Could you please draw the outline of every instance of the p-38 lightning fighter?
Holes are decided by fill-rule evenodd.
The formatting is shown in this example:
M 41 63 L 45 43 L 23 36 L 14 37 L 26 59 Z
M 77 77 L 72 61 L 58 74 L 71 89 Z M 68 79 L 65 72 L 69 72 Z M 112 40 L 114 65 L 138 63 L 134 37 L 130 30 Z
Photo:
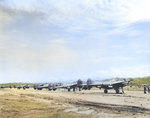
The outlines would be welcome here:
M 76 88 L 80 88 L 79 89 L 80 92 L 82 87 L 83 87 L 82 83 L 83 84 L 82 80 L 80 78 L 78 81 L 68 84 L 60 85 L 62 86 L 57 86 L 57 88 L 63 88 L 68 90 L 69 92 L 71 88 L 72 89 L 73 89 L 74 92 Z
M 51 92 L 51 90 L 55 91 L 57 88 L 56 84 L 52 83 L 49 83 L 48 86 L 48 90 L 50 90 Z
M 54 90 L 54 92 L 57 88 L 55 84 L 51 83 L 48 84 L 48 83 L 44 84 L 35 84 L 33 88 L 39 90 L 41 90 L 45 88 L 46 89 L 51 90 L 49 91 Z
M 33 88 L 39 90 L 41 90 L 45 88 L 46 90 L 48 88 L 48 84 L 46 83 L 42 84 L 35 84 Z
M 126 79 L 120 80 L 112 80 L 108 82 L 94 82 L 89 78 L 87 81 L 87 85 L 84 85 L 83 89 L 88 90 L 86 89 L 90 90 L 92 87 L 96 87 L 101 89 L 102 87 L 104 89 L 104 93 L 108 93 L 108 89 L 114 89 L 118 95 L 120 89 L 122 89 L 122 93 L 124 93 L 123 88 L 124 87 L 130 82 L 130 80 L 128 81 L 124 80 Z
M 22 87 L 25 91 L 25 89 L 29 89 L 31 86 L 30 84 L 30 86 L 27 84 Z
M 1 86 L 0 88 L 4 89 L 5 88 L 10 88 L 11 90 L 12 86 Z

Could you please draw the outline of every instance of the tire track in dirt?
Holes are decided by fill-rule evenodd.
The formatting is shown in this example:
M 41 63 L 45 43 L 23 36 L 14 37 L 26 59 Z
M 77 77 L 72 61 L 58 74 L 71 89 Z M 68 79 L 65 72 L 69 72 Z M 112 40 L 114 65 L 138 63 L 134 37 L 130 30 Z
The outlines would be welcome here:
M 67 98 L 62 96 L 60 97 L 49 96 L 45 96 L 41 98 L 44 100 L 52 100 L 56 102 L 54 103 L 58 103 L 64 105 L 64 104 L 68 104 L 73 105 L 77 107 L 87 107 L 91 109 L 94 109 L 96 111 L 104 111 L 109 110 L 109 112 L 117 113 L 126 112 L 130 113 L 131 114 L 145 114 L 150 115 L 150 109 L 145 108 L 136 106 L 120 105 L 110 104 L 102 103 L 92 102 L 84 100 L 80 100 L 72 98 Z M 35 95 L 32 96 L 35 97 L 35 96 L 38 97 Z M 29 93 L 28 95 L 30 96 Z

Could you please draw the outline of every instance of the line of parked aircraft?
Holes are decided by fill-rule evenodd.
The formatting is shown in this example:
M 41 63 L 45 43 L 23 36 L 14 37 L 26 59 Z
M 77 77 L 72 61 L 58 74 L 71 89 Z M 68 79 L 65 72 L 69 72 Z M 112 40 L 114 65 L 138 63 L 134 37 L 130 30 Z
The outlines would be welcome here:
M 27 85 L 21 86 L 21 85 L 17 87 L 15 85 L 14 88 L 22 89 L 20 88 L 23 88 L 24 89 L 33 87 L 36 91 L 36 89 L 38 90 L 47 89 L 51 91 L 51 90 L 55 91 L 57 89 L 65 89 L 69 91 L 72 89 L 74 91 L 78 89 L 80 90 L 78 91 L 85 90 L 89 90 L 93 87 L 96 87 L 100 89 L 102 88 L 104 89 L 104 93 L 108 93 L 109 88 L 110 89 L 113 89 L 117 92 L 115 93 L 120 93 L 120 89 L 122 93 L 124 93 L 123 88 L 124 87 L 129 84 L 130 80 L 128 81 L 124 80 L 126 79 L 120 80 L 112 80 L 108 82 L 98 82 L 92 81 L 90 78 L 86 81 L 88 82 L 83 82 L 80 78 L 78 81 L 71 83 L 67 84 L 57 83 L 58 84 L 53 83 L 39 84 L 31 85 Z M 10 86 L 6 87 L 2 87 L 5 88 L 13 88 Z

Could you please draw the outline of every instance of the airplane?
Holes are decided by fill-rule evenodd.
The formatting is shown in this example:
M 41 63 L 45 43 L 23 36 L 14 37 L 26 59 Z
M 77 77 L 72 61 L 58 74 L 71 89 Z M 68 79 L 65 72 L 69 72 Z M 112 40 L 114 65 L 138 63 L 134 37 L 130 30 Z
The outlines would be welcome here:
M 46 83 L 44 84 L 39 84 L 35 85 L 35 88 L 33 89 L 42 90 L 44 88 L 48 88 L 48 84 Z
M 0 88 L 4 89 L 5 88 L 10 88 L 11 90 L 12 86 L 1 86 Z
M 93 81 L 89 78 L 85 84 L 84 84 L 82 89 L 85 90 L 83 89 L 87 90 L 89 90 L 95 85 L 91 85 L 93 84 Z
M 82 83 L 83 84 L 82 80 L 80 78 L 78 81 L 68 84 L 64 84 L 60 86 L 57 86 L 57 88 L 61 88 L 68 89 L 69 92 L 71 88 L 72 89 L 73 89 L 74 92 L 76 88 L 80 88 L 79 89 L 80 92 L 82 87 L 83 87 Z
M 122 89 L 122 93 L 124 93 L 123 88 L 125 86 L 128 84 L 129 84 L 130 80 L 128 81 L 124 80 L 126 79 L 120 80 L 112 80 L 108 82 L 94 82 L 89 78 L 87 81 L 87 85 L 84 85 L 84 87 L 82 89 L 88 90 L 86 89 L 90 90 L 92 87 L 96 87 L 100 89 L 103 88 L 104 89 L 104 93 L 108 93 L 108 89 L 114 89 L 118 95 L 120 87 Z
M 33 87 L 36 91 L 36 88 L 37 90 L 38 84 L 34 84 Z
M 44 88 L 50 90 L 50 91 L 53 90 L 55 91 L 57 89 L 56 84 L 51 83 L 47 84 L 48 83 L 44 84 L 36 84 L 32 87 L 36 90 L 37 89 L 38 90 L 42 90 Z
M 16 88 L 21 89 L 23 87 L 20 85 Z
M 25 85 L 20 85 L 18 86 L 14 85 L 13 88 L 21 89 L 22 87 L 25 91 L 25 89 L 30 87 L 32 86 L 27 84 Z
M 2 89 L 6 87 L 2 86 L 0 88 L 2 88 Z
M 29 89 L 29 87 L 32 87 L 27 84 L 22 87 L 25 91 L 25 89 Z
M 51 90 L 55 91 L 57 89 L 56 84 L 54 84 L 50 83 L 49 85 L 48 83 L 48 88 L 51 92 Z

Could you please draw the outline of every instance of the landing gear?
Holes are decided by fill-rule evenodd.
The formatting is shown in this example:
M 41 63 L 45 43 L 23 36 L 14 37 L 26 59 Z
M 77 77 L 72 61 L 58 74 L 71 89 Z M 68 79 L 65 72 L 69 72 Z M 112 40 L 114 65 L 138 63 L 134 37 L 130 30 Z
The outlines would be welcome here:
M 42 88 L 38 88 L 38 90 L 42 90 Z
M 81 88 L 79 88 L 79 91 L 81 91 Z
M 75 88 L 73 88 L 73 91 L 75 91 Z
M 120 93 L 119 92 L 119 89 L 116 89 L 116 94 Z
M 123 87 L 121 87 L 122 89 L 122 93 L 124 93 Z
M 123 87 L 119 87 L 121 88 L 115 88 L 116 92 L 116 94 L 119 94 L 121 89 L 123 95 L 123 92 L 124 94 Z
M 89 90 L 92 88 L 88 87 L 88 91 Z
M 105 88 L 104 93 L 108 93 L 108 90 L 106 89 Z

